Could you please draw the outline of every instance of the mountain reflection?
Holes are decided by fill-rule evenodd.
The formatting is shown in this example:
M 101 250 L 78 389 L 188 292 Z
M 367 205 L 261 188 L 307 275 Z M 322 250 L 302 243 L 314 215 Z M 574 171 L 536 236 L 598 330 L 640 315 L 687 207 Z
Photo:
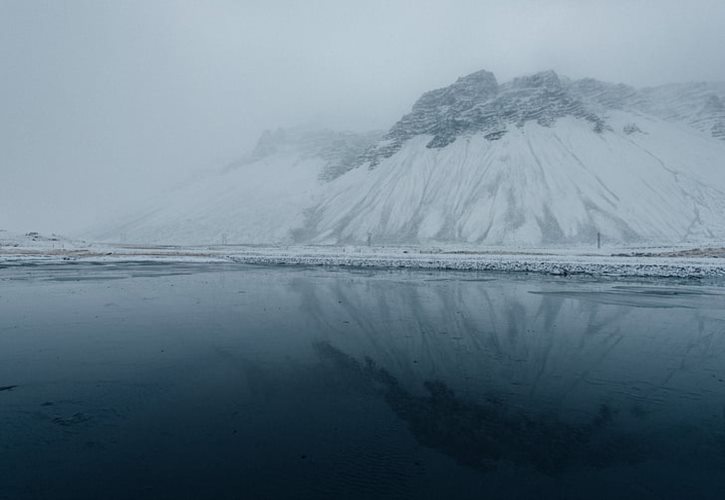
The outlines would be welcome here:
M 651 451 L 643 438 L 611 430 L 611 426 L 615 413 L 608 405 L 601 405 L 598 414 L 582 425 L 569 424 L 549 416 L 528 414 L 510 409 L 500 401 L 492 399 L 485 403 L 470 402 L 456 396 L 453 390 L 441 381 L 425 381 L 426 395 L 418 396 L 405 389 L 395 377 L 368 358 L 362 363 L 325 342 L 316 344 L 317 353 L 336 369 L 356 378 L 358 383 L 377 390 L 397 416 L 407 422 L 409 429 L 421 445 L 435 449 L 455 459 L 458 463 L 484 470 L 495 468 L 498 463 L 509 462 L 524 466 L 530 466 L 546 474 L 555 474 L 572 464 L 600 467 L 637 463 L 646 459 Z
M 534 279 L 502 280 L 437 280 L 434 273 L 424 286 L 399 276 L 397 280 L 352 277 L 349 281 L 319 279 L 313 286 L 301 280 L 292 284 L 301 297 L 301 310 L 309 328 L 319 332 L 318 337 L 357 359 L 372 358 L 408 388 L 419 387 L 424 380 L 440 380 L 470 401 L 481 402 L 492 395 L 513 407 L 537 408 L 546 413 L 594 415 L 602 403 L 621 408 L 621 417 L 630 427 L 649 427 L 648 421 L 690 420 L 707 415 L 723 420 L 723 401 L 712 396 L 725 390 L 725 374 L 721 360 L 725 358 L 725 316 L 720 295 L 707 295 L 705 290 L 680 288 L 679 295 L 666 295 L 667 286 L 654 291 L 645 287 L 594 284 L 581 280 L 554 282 Z M 691 412 L 693 401 L 702 406 L 697 413 Z

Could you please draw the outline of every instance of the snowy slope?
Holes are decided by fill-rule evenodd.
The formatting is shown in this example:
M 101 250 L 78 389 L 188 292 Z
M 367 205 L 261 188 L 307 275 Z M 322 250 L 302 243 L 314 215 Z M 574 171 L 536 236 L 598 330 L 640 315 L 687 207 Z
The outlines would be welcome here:
M 304 210 L 315 203 L 318 184 L 318 176 L 324 164 L 321 160 L 314 158 L 303 160 L 292 154 L 280 154 L 236 169 L 212 176 L 161 197 L 152 207 L 138 216 L 101 230 L 98 237 L 103 240 L 142 243 L 160 242 L 169 243 L 233 243 L 266 241 L 273 242 L 287 239 L 290 231 L 304 223 Z M 250 175 L 251 166 L 255 171 Z
M 365 241 L 369 232 L 373 241 L 385 243 L 401 241 L 457 241 L 496 244 L 565 243 L 595 242 L 598 231 L 608 240 L 622 242 L 699 240 L 725 236 L 725 146 L 664 123 L 637 117 L 638 126 L 646 133 L 628 135 L 620 130 L 635 117 L 621 113 L 611 119 L 614 131 L 596 135 L 578 119 L 566 118 L 549 128 L 530 122 L 520 129 L 515 128 L 498 141 L 489 141 L 479 135 L 459 139 L 443 149 L 425 148 L 431 136 L 420 136 L 408 141 L 398 153 L 382 161 L 372 172 L 360 168 L 335 184 L 315 212 L 314 225 L 309 231 L 316 242 Z
M 407 114 L 384 135 L 294 131 L 267 133 L 250 157 L 218 174 L 156 200 L 152 208 L 93 234 L 102 239 L 141 242 L 197 243 L 346 243 L 405 244 L 458 242 L 503 245 L 563 245 L 595 243 L 598 232 L 608 244 L 698 242 L 725 239 L 725 143 L 718 127 L 722 117 L 720 84 L 694 84 L 641 90 L 586 79 L 572 82 L 549 71 L 499 84 L 491 73 L 483 71 L 461 78 L 449 87 L 425 93 Z
M 279 130 L 265 133 L 250 156 L 218 173 L 161 196 L 137 214 L 94 230 L 90 236 L 100 240 L 145 243 L 207 244 L 236 243 L 273 243 L 289 241 L 293 230 L 305 224 L 306 211 L 320 201 L 321 186 L 340 175 L 351 158 L 355 158 L 381 134 L 356 134 L 321 131 Z

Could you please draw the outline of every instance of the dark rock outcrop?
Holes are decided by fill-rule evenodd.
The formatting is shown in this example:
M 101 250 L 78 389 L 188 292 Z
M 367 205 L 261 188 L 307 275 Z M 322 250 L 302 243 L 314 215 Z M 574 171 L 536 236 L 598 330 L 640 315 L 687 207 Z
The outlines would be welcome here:
M 578 97 L 569 84 L 551 70 L 515 79 L 499 86 L 494 75 L 487 71 L 480 71 L 458 79 L 450 86 L 425 93 L 414 105 L 412 111 L 395 124 L 385 136 L 383 141 L 367 152 L 364 158 L 372 168 L 383 159 L 391 156 L 401 148 L 404 142 L 415 136 L 426 134 L 433 136 L 426 147 L 433 148 L 443 148 L 465 134 L 482 133 L 488 140 L 497 140 L 504 136 L 508 127 L 522 127 L 527 121 L 535 121 L 543 126 L 551 126 L 559 118 L 570 116 L 586 119 L 592 123 L 592 131 L 601 132 L 607 128 L 605 122 Z

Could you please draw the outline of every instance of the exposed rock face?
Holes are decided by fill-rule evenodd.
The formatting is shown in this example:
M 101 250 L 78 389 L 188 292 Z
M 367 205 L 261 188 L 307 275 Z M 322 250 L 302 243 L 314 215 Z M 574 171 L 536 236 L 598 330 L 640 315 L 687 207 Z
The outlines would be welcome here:
M 587 107 L 553 71 L 549 71 L 529 76 L 517 78 L 510 83 L 502 86 L 502 91 L 496 101 L 494 109 L 502 116 L 514 122 L 520 128 L 528 121 L 534 120 L 542 126 L 550 126 L 559 118 L 566 116 L 571 116 L 588 120 L 596 127 L 603 128 L 603 120 Z
M 434 136 L 426 146 L 432 148 L 442 148 L 452 143 L 458 137 L 465 134 L 482 133 L 488 140 L 499 140 L 511 126 L 521 127 L 528 121 L 532 120 L 544 126 L 550 126 L 559 118 L 566 116 L 584 118 L 592 123 L 593 130 L 600 132 L 606 127 L 604 121 L 584 104 L 566 83 L 552 70 L 518 78 L 499 86 L 493 74 L 487 71 L 480 71 L 459 79 L 448 87 L 427 92 L 415 103 L 411 112 L 394 125 L 385 137 L 385 141 L 367 153 L 366 159 L 373 168 L 381 159 L 389 157 L 399 150 L 403 143 L 413 137 L 425 134 Z
M 412 112 L 404 117 L 396 124 L 392 128 L 386 137 L 400 143 L 417 135 L 428 134 L 435 136 L 430 147 L 441 147 L 453 141 L 456 135 L 473 127 L 476 117 L 478 107 L 494 98 L 498 92 L 498 84 L 494 75 L 487 71 L 481 71 L 458 79 L 455 83 L 448 87 L 427 92 L 414 104 Z
M 623 109 L 630 105 L 632 101 L 636 98 L 637 92 L 635 88 L 622 84 L 614 84 L 590 78 L 572 81 L 568 86 L 570 92 L 589 105 L 599 111 L 603 111 L 609 109 Z
M 725 105 L 723 101 L 719 96 L 713 94 L 708 96 L 702 108 L 695 117 L 692 122 L 693 126 L 705 130 L 709 130 L 714 137 L 725 141 Z

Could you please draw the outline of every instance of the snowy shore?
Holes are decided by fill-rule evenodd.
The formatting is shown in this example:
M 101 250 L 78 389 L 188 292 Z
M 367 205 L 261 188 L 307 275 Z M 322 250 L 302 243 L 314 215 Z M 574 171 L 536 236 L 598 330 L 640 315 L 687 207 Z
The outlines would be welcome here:
M 261 254 L 237 254 L 228 256 L 231 261 L 245 264 L 335 266 L 361 268 L 401 268 L 469 271 L 510 272 L 524 272 L 557 275 L 578 275 L 628 277 L 695 278 L 725 277 L 725 260 L 684 258 L 620 257 L 610 257 L 595 255 L 581 255 L 499 254 L 462 255 L 458 254 L 391 254 L 363 255 L 295 253 L 291 252 L 273 255 Z
M 698 249 L 692 248 L 611 249 L 598 251 L 589 249 L 503 249 L 386 247 L 274 246 L 154 246 L 95 244 L 64 239 L 60 237 L 45 237 L 31 233 L 22 236 L 0 231 L 0 267 L 39 263 L 55 264 L 72 262 L 103 263 L 132 261 L 222 263 L 235 263 L 249 265 L 321 266 L 382 269 L 391 268 L 442 270 L 537 273 L 565 276 L 570 275 L 583 275 L 609 277 L 683 278 L 725 278 L 725 250 L 719 247 Z

